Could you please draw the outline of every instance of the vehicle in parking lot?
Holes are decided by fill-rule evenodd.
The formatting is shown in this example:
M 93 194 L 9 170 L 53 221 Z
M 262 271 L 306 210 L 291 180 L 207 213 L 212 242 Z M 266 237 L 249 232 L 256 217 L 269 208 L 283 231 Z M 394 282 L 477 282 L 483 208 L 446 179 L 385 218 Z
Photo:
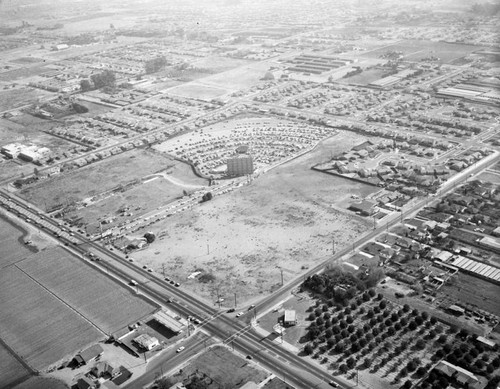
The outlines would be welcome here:
M 185 348 L 185 346 L 183 346 L 179 347 L 176 351 L 178 353 L 182 352 Z
M 178 283 L 175 283 L 175 286 L 178 287 L 180 286 L 180 283 L 176 282 Z

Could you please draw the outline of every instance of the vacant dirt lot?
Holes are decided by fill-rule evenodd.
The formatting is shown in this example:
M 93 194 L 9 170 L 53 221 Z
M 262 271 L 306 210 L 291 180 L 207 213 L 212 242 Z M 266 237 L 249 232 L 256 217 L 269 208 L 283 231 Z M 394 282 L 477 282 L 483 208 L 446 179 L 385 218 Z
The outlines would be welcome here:
M 164 264 L 166 274 L 177 279 L 195 293 L 215 302 L 218 288 L 220 295 L 231 301 L 236 292 L 239 303 L 255 299 L 280 285 L 280 267 L 286 282 L 298 276 L 308 268 L 325 260 L 332 252 L 333 239 L 337 249 L 350 243 L 372 227 L 370 223 L 347 212 L 338 211 L 334 205 L 352 194 L 359 194 L 365 190 L 365 185 L 310 170 L 310 166 L 326 159 L 333 153 L 347 149 L 363 141 L 363 137 L 341 133 L 318 146 L 313 152 L 296 159 L 259 177 L 249 185 L 240 188 L 229 194 L 216 197 L 211 201 L 157 223 L 149 229 L 161 237 L 146 249 L 133 254 L 135 259 L 160 271 Z M 194 271 L 203 271 L 214 281 L 206 283 L 186 278 Z
M 44 209 L 49 209 L 55 205 L 69 203 L 93 196 L 148 175 L 165 169 L 175 164 L 169 157 L 153 152 L 142 150 L 132 150 L 82 168 L 65 174 L 64 173 L 42 181 L 20 191 L 20 196 Z
M 174 375 L 175 380 L 179 382 L 187 378 L 197 374 L 202 377 L 204 373 L 207 377 L 206 382 L 208 384 L 207 388 L 212 389 L 218 388 L 222 385 L 228 385 L 222 387 L 231 387 L 236 388 L 240 387 L 245 383 L 251 381 L 258 383 L 266 378 L 267 373 L 261 370 L 255 365 L 237 356 L 225 347 L 217 346 L 208 350 L 192 361 L 189 365 L 182 369 L 182 375 Z

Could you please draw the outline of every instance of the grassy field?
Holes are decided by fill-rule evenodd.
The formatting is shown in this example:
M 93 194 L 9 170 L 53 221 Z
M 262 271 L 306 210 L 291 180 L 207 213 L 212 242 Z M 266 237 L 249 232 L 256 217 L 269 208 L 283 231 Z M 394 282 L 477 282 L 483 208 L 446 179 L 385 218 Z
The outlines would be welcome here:
M 22 229 L 12 224 L 0 213 L 0 245 L 1 249 L 0 262 L 0 269 L 8 266 L 16 262 L 20 259 L 33 253 L 26 245 L 19 241 L 26 232 Z
M 251 61 L 240 59 L 236 59 L 224 57 L 214 56 L 210 56 L 191 62 L 191 65 L 197 68 L 210 69 L 217 72 L 227 71 L 228 70 L 251 63 Z
M 37 283 L 15 266 L 3 268 L 0 274 L 0 310 L 2 314 L 0 318 L 0 338 L 23 360 L 35 370 L 43 370 L 62 359 L 103 338 L 104 334 L 99 331 L 80 315 Z
M 228 90 L 211 86 L 203 85 L 197 82 L 191 82 L 186 84 L 181 85 L 168 89 L 168 93 L 179 96 L 189 98 L 195 98 L 204 100 L 208 101 L 226 94 L 229 92 Z
M 500 175 L 499 173 L 495 173 L 483 172 L 476 178 L 478 179 L 496 184 L 500 184 Z
M 165 169 L 174 163 L 169 157 L 143 150 L 132 150 L 129 152 L 123 153 L 83 168 L 42 181 L 19 192 L 20 196 L 44 209 L 58 204 L 81 200 L 98 194 L 134 180 Z
M 84 264 L 60 248 L 55 248 L 50 250 L 45 250 L 18 264 L 20 268 L 36 281 L 62 301 L 68 305 L 105 333 L 110 334 L 132 323 L 141 319 L 155 311 L 156 307 L 134 295 L 130 289 L 122 287 L 103 274 Z
M 401 51 L 405 57 L 406 60 L 415 61 L 419 61 L 423 58 L 428 57 L 432 55 L 440 58 L 440 63 L 448 63 L 465 56 L 474 51 L 479 51 L 481 47 L 463 44 L 457 44 L 442 42 L 438 42 L 419 40 L 409 40 L 364 53 L 362 56 L 367 57 L 372 57 L 376 58 L 385 53 L 392 51 Z
M 68 213 L 65 218 L 70 218 L 73 216 L 83 217 L 83 223 L 91 227 L 99 228 L 99 219 L 105 216 L 117 216 L 113 223 L 108 225 L 108 227 L 118 224 L 131 217 L 125 216 L 119 216 L 118 210 L 125 206 L 130 206 L 135 218 L 138 217 L 163 205 L 174 199 L 183 195 L 183 190 L 191 191 L 207 184 L 206 180 L 200 178 L 194 175 L 190 166 L 179 162 L 175 162 L 175 166 L 169 169 L 163 174 L 158 174 L 154 180 L 147 180 L 142 184 L 134 187 L 124 192 L 118 192 L 113 196 L 98 202 L 75 212 Z
M 31 373 L 23 364 L 19 361 L 0 343 L 0 388 L 7 388 L 12 387 L 19 383 L 28 378 Z
M 39 98 L 54 94 L 39 89 L 29 88 L 19 88 L 17 89 L 4 90 L 0 91 L 0 111 L 8 110 L 26 105 L 31 104 Z
M 239 388 L 249 381 L 259 383 L 267 377 L 267 373 L 257 368 L 257 366 L 232 353 L 231 351 L 224 347 L 216 346 L 203 353 L 182 370 L 182 379 L 188 378 L 197 372 L 199 375 L 204 374 L 208 375 L 207 384 L 212 380 L 211 384 L 206 387 L 209 389 L 215 389 L 221 387 Z M 175 378 L 180 381 L 181 377 L 176 374 Z
M 269 68 L 269 64 L 265 63 L 252 63 L 251 65 L 243 66 L 224 72 L 198 80 L 199 83 L 225 89 L 232 92 L 242 89 L 247 89 L 254 85 L 265 75 Z

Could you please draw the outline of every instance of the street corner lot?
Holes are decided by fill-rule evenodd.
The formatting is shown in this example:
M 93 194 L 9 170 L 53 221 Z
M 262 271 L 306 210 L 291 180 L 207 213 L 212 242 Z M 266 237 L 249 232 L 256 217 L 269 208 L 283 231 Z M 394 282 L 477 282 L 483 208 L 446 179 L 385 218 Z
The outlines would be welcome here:
M 171 378 L 176 382 L 180 382 L 194 375 L 201 377 L 205 377 L 207 383 L 211 383 L 208 388 L 213 389 L 221 387 L 228 387 L 235 388 L 240 387 L 247 382 L 252 381 L 257 384 L 264 380 L 269 374 L 262 370 L 255 364 L 231 352 L 228 348 L 221 346 L 216 346 L 209 349 L 192 361 L 187 366 L 182 369 L 182 374 L 176 374 Z
M 173 164 L 173 160 L 167 156 L 158 153 L 140 149 L 136 149 L 117 155 L 76 170 L 69 171 L 38 182 L 21 190 L 18 195 L 44 209 L 50 209 L 57 205 L 80 201 L 86 198 L 91 197 L 154 173 L 165 169 Z
M 310 323 L 307 319 L 311 306 L 314 306 L 314 300 L 310 298 L 305 294 L 301 294 L 299 295 L 294 295 L 287 300 L 279 307 L 272 310 L 263 316 L 259 318 L 259 325 L 267 331 L 271 333 L 273 332 L 273 326 L 283 321 L 285 310 L 295 310 L 297 319 L 297 325 L 285 327 L 283 338 L 284 341 L 296 347 L 301 348 L 301 338 L 307 333 L 306 329 Z
M 166 238 L 157 240 L 145 249 L 133 253 L 134 259 L 141 265 L 147 265 L 159 273 L 165 268 L 164 272 L 198 295 L 215 302 L 217 293 L 215 285 L 219 285 L 219 295 L 232 296 L 237 292 L 238 302 L 246 301 L 275 289 L 280 283 L 280 267 L 283 271 L 285 283 L 314 265 L 327 259 L 332 254 L 332 238 L 337 250 L 356 240 L 371 228 L 371 224 L 354 216 L 350 213 L 336 210 L 331 206 L 340 199 L 360 190 L 366 185 L 345 179 L 311 171 L 310 167 L 330 154 L 331 150 L 337 150 L 350 144 L 353 140 L 335 137 L 330 141 L 324 142 L 313 151 L 260 176 L 251 183 L 226 194 L 218 196 L 190 210 L 179 213 L 148 227 L 153 233 Z M 204 273 L 212 274 L 215 281 L 205 283 L 186 277 L 200 269 Z M 164 254 L 168 252 L 168 260 Z

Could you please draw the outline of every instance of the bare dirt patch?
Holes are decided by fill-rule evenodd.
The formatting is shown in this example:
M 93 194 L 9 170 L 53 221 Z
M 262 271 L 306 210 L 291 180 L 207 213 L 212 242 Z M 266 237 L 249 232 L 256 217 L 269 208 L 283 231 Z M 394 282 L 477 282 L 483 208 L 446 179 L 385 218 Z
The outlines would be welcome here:
M 330 176 L 312 171 L 310 167 L 332 153 L 349 148 L 354 144 L 358 144 L 362 138 L 350 135 L 333 138 L 321 144 L 315 151 L 294 160 L 261 176 L 250 184 L 224 196 L 220 196 L 191 210 L 173 216 L 152 226 L 151 230 L 161 237 L 146 249 L 133 254 L 135 259 L 159 271 L 165 266 L 165 273 L 177 279 L 197 294 L 215 302 L 218 288 L 219 296 L 238 296 L 238 303 L 254 299 L 260 295 L 271 291 L 280 285 L 280 267 L 286 283 L 310 267 L 328 258 L 332 252 L 332 242 L 334 238 L 337 249 L 348 244 L 370 229 L 371 224 L 363 220 L 354 219 L 350 213 L 338 211 L 333 204 L 366 186 L 342 178 Z M 198 270 L 213 275 L 215 281 L 206 283 L 186 278 L 193 272 Z

